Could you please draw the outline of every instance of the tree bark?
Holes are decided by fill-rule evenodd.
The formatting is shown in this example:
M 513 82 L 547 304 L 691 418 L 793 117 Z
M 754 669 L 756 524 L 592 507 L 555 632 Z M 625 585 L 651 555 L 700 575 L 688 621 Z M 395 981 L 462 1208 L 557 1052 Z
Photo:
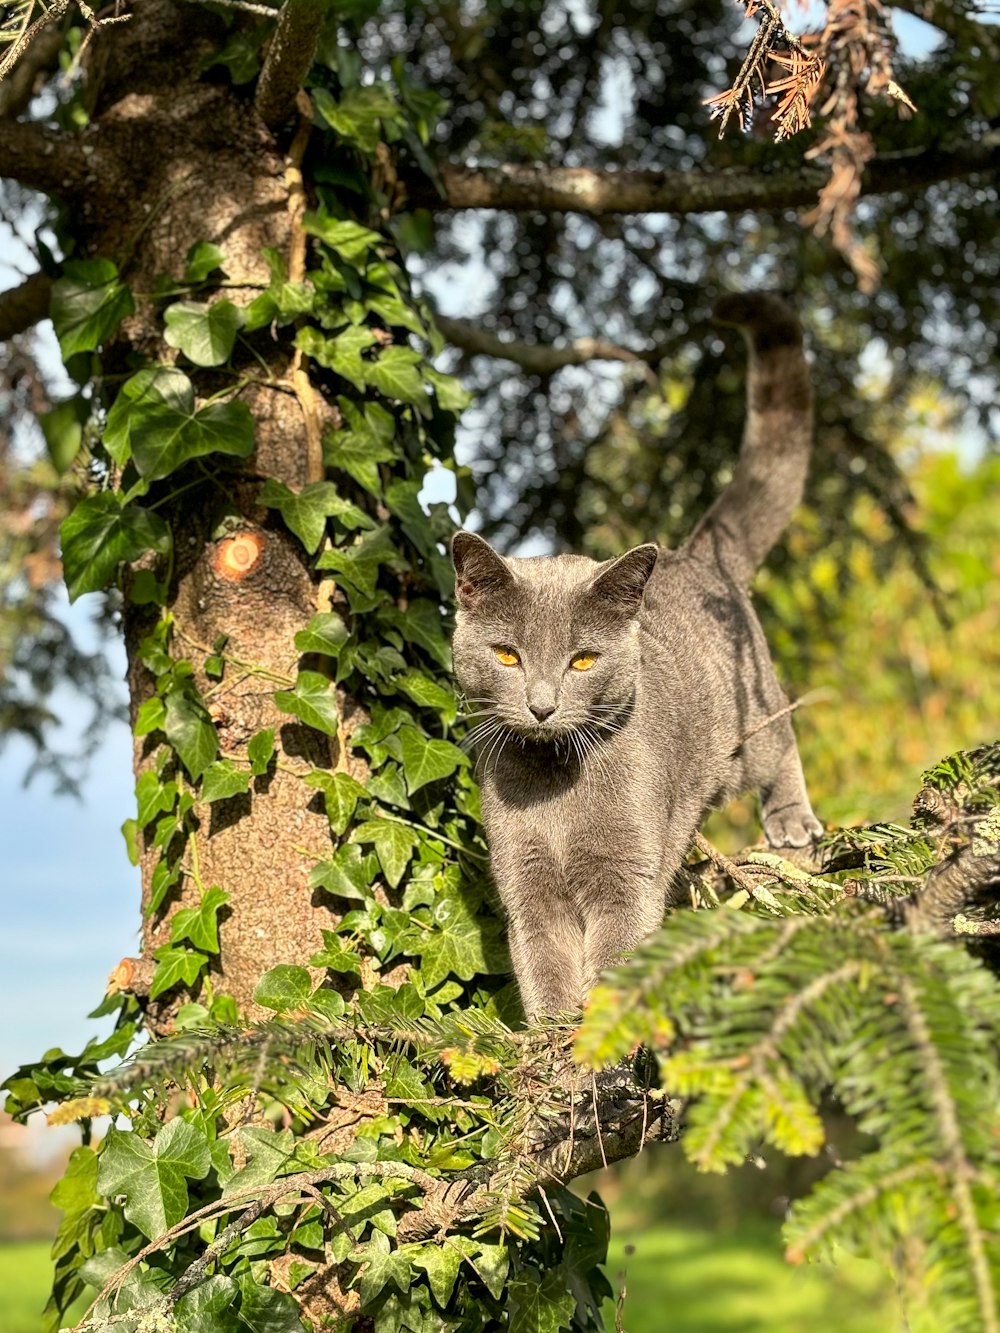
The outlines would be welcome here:
M 436 198 L 424 182 L 411 185 L 410 200 L 434 209 L 486 208 L 544 212 L 565 211 L 598 216 L 639 213 L 691 214 L 718 211 L 770 210 L 812 206 L 827 177 L 821 169 L 804 165 L 794 171 L 772 172 L 734 168 L 721 171 L 640 171 L 553 167 L 537 164 L 507 164 L 482 169 L 448 163 L 439 169 L 444 195 Z M 1000 162 L 1000 134 L 990 131 L 980 140 L 963 140 L 955 144 L 884 155 L 871 160 L 863 176 L 861 195 L 919 191 L 934 183 L 996 170 Z

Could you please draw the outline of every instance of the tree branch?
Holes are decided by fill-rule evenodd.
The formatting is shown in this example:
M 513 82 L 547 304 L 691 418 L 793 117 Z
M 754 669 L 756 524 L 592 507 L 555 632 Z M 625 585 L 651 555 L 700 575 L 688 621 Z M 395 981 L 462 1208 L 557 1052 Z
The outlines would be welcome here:
M 40 272 L 32 275 L 17 287 L 0 293 L 0 343 L 26 331 L 48 315 L 52 281 L 46 274 Z
M 93 142 L 87 143 L 83 135 L 77 138 L 50 130 L 37 123 L 13 120 L 4 122 L 0 131 L 0 177 L 13 179 L 23 185 L 45 193 L 71 199 L 84 193 L 95 185 L 100 175 L 105 174 L 108 164 L 102 164 L 102 155 Z
M 640 1097 L 629 1102 L 624 1116 L 613 1120 L 602 1106 L 596 1130 L 592 1125 L 586 1134 L 567 1133 L 529 1158 L 537 1174 L 537 1190 L 549 1184 L 562 1184 L 607 1165 L 636 1155 L 649 1142 L 676 1142 L 680 1137 L 678 1118 L 670 1102 L 665 1098 L 643 1105 Z M 423 1240 L 435 1235 L 441 1230 L 482 1215 L 495 1203 L 502 1181 L 479 1168 L 467 1174 L 464 1181 L 442 1180 L 426 1191 L 419 1210 L 401 1217 L 396 1230 L 399 1243 Z
M 566 211 L 595 215 L 663 212 L 677 215 L 718 211 L 733 212 L 755 209 L 781 209 L 812 205 L 828 177 L 822 168 L 805 165 L 793 171 L 771 172 L 739 168 L 719 171 L 633 171 L 509 164 L 488 168 L 473 168 L 450 164 L 439 169 L 445 195 L 437 196 L 428 181 L 414 181 L 410 187 L 410 203 L 441 210 L 483 208 L 541 212 Z M 990 131 L 980 140 L 964 140 L 945 146 L 890 153 L 874 158 L 863 173 L 862 195 L 918 191 L 933 183 L 996 170 L 1000 163 L 1000 132 Z
M 256 110 L 266 125 L 273 130 L 279 129 L 295 110 L 296 98 L 314 58 L 320 32 L 330 7 L 330 0 L 286 0 L 280 12 L 276 29 L 258 81 L 255 97 Z
M 50 26 L 40 33 L 21 55 L 12 70 L 0 83 L 0 117 L 15 117 L 23 112 L 35 95 L 36 85 L 40 75 L 50 73 L 58 68 L 58 59 L 64 36 L 59 26 Z
M 598 338 L 581 338 L 560 346 L 505 340 L 496 334 L 478 327 L 472 322 L 435 315 L 435 322 L 445 338 L 457 348 L 472 355 L 483 355 L 513 362 L 529 373 L 543 376 L 550 375 L 567 366 L 578 365 L 597 360 L 603 360 L 654 365 L 663 355 L 662 349 L 656 347 L 637 352 Z

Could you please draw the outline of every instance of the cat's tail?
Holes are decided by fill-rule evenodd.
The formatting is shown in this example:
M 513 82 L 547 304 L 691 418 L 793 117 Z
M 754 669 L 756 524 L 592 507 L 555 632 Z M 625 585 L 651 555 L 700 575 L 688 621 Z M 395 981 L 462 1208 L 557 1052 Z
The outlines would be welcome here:
M 802 495 L 807 472 L 813 432 L 813 397 L 808 367 L 804 356 L 802 328 L 796 315 L 784 301 L 768 292 L 724 296 L 713 310 L 716 322 L 741 328 L 748 344 L 747 407 L 742 445 L 732 480 L 696 527 L 685 547 L 694 556 L 717 561 L 735 581 L 747 585 L 787 524 Z

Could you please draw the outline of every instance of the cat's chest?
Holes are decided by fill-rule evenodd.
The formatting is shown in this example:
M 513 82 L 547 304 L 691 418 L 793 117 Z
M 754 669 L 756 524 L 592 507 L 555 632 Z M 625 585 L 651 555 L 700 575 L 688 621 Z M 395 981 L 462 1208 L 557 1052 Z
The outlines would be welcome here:
M 559 861 L 569 860 L 587 848 L 600 849 L 613 840 L 636 838 L 641 822 L 634 817 L 644 806 L 636 776 L 625 767 L 606 760 L 602 766 L 578 772 L 553 765 L 548 771 L 521 767 L 513 763 L 482 776 L 482 811 L 492 852 L 531 845 L 544 848 Z

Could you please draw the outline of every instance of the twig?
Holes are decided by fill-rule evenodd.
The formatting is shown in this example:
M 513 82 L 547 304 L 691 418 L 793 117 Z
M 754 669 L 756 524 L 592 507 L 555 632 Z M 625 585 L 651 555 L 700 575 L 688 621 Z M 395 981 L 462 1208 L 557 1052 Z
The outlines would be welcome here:
M 820 687 L 809 692 L 766 718 L 743 736 L 733 752 L 736 753 L 747 741 L 767 728 L 779 719 L 815 702 L 826 701 L 836 697 L 836 691 L 828 687 Z
M 753 897 L 757 886 L 754 880 L 744 873 L 737 864 L 716 849 L 699 831 L 695 836 L 694 841 L 695 845 L 714 865 Z

